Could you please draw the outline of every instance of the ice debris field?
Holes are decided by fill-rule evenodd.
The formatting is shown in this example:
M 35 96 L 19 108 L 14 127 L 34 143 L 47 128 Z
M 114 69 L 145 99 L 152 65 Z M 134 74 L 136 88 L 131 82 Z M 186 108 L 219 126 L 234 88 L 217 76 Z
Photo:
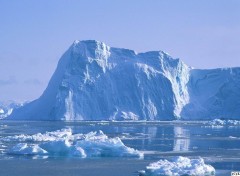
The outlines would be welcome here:
M 41 158 L 48 157 L 65 157 L 69 158 L 74 157 L 82 158 L 101 157 L 132 157 L 136 158 L 143 159 L 144 155 L 144 152 L 136 150 L 132 148 L 128 147 L 122 142 L 120 138 L 116 137 L 111 138 L 106 135 L 102 131 L 92 132 L 85 134 L 80 133 L 74 134 L 73 133 L 71 128 L 63 129 L 51 132 L 32 134 L 34 135 L 21 134 L 21 135 L 8 136 L 0 138 L 0 141 L 7 143 L 15 142 L 16 144 L 8 148 L 7 147 L 5 152 L 9 155 L 32 156 Z M 156 162 L 150 163 L 145 169 L 138 172 L 139 176 L 160 176 L 167 175 L 165 176 L 197 175 L 201 176 L 206 175 L 215 175 L 215 169 L 210 165 L 205 164 L 204 159 L 200 157 L 196 159 L 192 159 L 185 157 L 179 156 L 175 156 L 170 159 L 166 160 L 160 160 Z
M 129 147 L 125 146 L 119 137 L 110 138 L 101 131 L 96 132 L 92 132 L 85 134 L 73 134 L 71 129 L 63 129 L 57 131 L 51 132 L 47 132 L 43 134 L 40 133 L 32 135 L 18 135 L 6 137 L 1 140 L 7 142 L 16 141 L 20 143 L 7 150 L 7 154 L 22 155 L 37 155 L 44 156 L 42 155 L 51 156 L 55 156 L 78 157 L 84 158 L 89 157 L 134 157 L 143 158 L 143 153 L 139 151 Z M 31 142 L 36 142 L 32 145 Z

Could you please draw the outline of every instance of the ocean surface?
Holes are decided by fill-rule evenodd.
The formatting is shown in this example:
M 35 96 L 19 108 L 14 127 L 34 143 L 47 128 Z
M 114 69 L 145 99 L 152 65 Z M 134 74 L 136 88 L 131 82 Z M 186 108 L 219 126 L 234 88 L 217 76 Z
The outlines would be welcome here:
M 216 170 L 216 175 L 230 175 L 230 171 L 240 171 L 240 126 L 227 126 L 215 127 L 199 121 L 195 122 L 178 121 L 170 122 L 79 122 L 55 122 L 51 121 L 37 122 L 28 122 L 0 121 L 0 175 L 7 176 L 16 175 L 33 176 L 42 175 L 46 176 L 50 175 L 63 176 L 137 176 L 139 170 L 144 170 L 147 165 L 160 159 L 167 159 L 176 156 L 182 156 L 192 158 L 203 157 L 206 163 L 212 165 Z M 24 134 L 29 135 L 54 131 L 62 129 L 71 129 L 73 133 L 81 133 L 85 134 L 94 131 L 103 131 L 109 137 L 119 137 L 126 146 L 142 151 L 145 154 L 143 159 L 131 157 L 98 157 L 84 158 L 60 156 L 54 156 L 37 157 L 33 155 L 19 155 L 9 154 L 8 149 L 20 142 L 14 141 L 4 141 L 6 137 Z

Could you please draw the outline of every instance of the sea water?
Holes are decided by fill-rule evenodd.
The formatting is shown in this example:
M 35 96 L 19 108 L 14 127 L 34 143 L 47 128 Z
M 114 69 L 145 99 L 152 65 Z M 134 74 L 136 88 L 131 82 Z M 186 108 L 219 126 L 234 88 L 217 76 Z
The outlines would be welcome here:
M 212 126 L 205 122 L 188 122 L 182 121 L 160 122 L 108 122 L 104 121 L 100 122 L 54 122 L 50 121 L 38 122 L 26 122 L 0 121 L 0 175 L 22 175 L 26 176 L 39 175 L 68 175 L 91 176 L 138 176 L 140 170 L 144 170 L 149 164 L 159 160 L 168 159 L 177 156 L 182 156 L 190 158 L 195 158 L 202 157 L 206 164 L 213 166 L 216 170 L 216 175 L 230 175 L 231 171 L 240 171 L 240 126 Z M 17 155 L 9 152 L 12 147 L 22 142 L 21 141 L 11 140 L 5 140 L 18 135 L 26 135 L 30 136 L 39 133 L 43 134 L 47 132 L 58 131 L 56 130 L 71 129 L 73 134 L 88 134 L 89 132 L 100 131 L 100 130 L 110 138 L 120 138 L 126 147 L 135 149 L 140 152 L 144 153 L 144 158 L 122 156 L 99 156 L 82 158 L 77 156 L 71 157 L 62 155 L 54 156 L 42 155 L 44 156 L 28 155 Z M 23 142 L 31 145 L 39 144 L 39 141 L 32 141 L 28 140 Z

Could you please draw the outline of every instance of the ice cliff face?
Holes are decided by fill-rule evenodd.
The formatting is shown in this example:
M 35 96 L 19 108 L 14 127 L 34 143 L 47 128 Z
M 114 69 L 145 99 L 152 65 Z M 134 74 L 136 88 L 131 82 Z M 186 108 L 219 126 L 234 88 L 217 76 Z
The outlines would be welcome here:
M 204 119 L 202 120 L 219 118 L 230 119 L 240 119 L 240 68 L 227 68 L 225 69 L 220 69 L 204 70 L 194 69 L 190 71 L 190 78 L 188 83 L 188 87 L 190 99 L 189 103 L 182 109 L 181 117 L 185 119 Z
M 48 86 L 40 98 L 14 111 L 8 119 L 45 120 L 165 120 L 202 118 L 211 119 L 212 115 L 220 117 L 232 118 L 240 114 L 240 110 L 235 109 L 239 107 L 239 103 L 240 94 L 239 69 L 213 70 L 198 70 L 192 69 L 186 65 L 179 59 L 174 59 L 167 54 L 161 51 L 155 51 L 143 53 L 136 53 L 131 50 L 110 47 L 101 42 L 95 41 L 75 41 L 72 46 L 68 49 L 59 61 L 57 68 L 50 81 Z

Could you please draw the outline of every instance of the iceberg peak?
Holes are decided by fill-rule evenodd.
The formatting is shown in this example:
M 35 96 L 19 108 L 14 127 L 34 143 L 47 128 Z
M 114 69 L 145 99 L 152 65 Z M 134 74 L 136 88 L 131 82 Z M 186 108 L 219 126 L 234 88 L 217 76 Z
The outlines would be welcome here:
M 95 58 L 99 57 L 101 55 L 109 55 L 109 53 L 110 47 L 105 44 L 105 43 L 94 40 L 85 40 L 81 41 L 75 40 L 71 48 L 72 52 L 72 54 L 78 57 L 89 58 L 87 57 Z
M 88 48 L 95 49 L 93 48 L 98 49 L 100 46 L 100 48 L 103 47 L 111 48 L 108 46 L 103 42 L 95 40 L 75 40 L 72 45 L 73 49 L 74 47 L 78 47 L 82 45 L 86 46 Z

